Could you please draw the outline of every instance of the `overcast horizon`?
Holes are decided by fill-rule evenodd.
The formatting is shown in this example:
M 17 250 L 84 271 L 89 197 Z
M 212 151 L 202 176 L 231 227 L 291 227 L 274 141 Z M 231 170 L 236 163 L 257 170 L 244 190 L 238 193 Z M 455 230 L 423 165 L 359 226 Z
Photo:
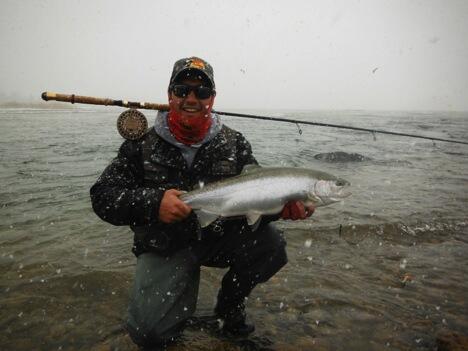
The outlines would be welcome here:
M 468 111 L 468 1 L 351 0 L 344 1 L 224 1 L 140 1 L 133 4 L 123 1 L 3 1 L 0 15 L 1 74 L 0 101 L 25 100 L 41 101 L 40 94 L 44 91 L 162 103 L 167 102 L 167 86 L 174 61 L 180 58 L 194 55 L 206 59 L 214 67 L 217 90 L 215 109 L 304 110 L 420 110 Z

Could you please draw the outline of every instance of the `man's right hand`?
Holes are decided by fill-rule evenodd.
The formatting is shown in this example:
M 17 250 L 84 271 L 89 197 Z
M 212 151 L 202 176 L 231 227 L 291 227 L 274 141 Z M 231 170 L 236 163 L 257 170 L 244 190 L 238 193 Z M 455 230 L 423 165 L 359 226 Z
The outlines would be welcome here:
M 159 220 L 164 223 L 172 223 L 183 220 L 188 217 L 192 210 L 190 206 L 186 205 L 183 201 L 179 199 L 179 196 L 183 194 L 183 192 L 175 189 L 168 189 L 164 194 L 160 204 L 159 213 Z

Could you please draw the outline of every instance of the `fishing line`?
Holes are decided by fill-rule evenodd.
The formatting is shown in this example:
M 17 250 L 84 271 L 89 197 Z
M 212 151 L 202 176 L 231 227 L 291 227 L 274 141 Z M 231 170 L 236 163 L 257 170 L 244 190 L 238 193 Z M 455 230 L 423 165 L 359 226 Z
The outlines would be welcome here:
M 395 132 L 383 130 L 357 127 L 336 124 L 315 122 L 292 119 L 281 118 L 277 117 L 263 116 L 227 112 L 219 111 L 213 111 L 218 114 L 236 117 L 256 119 L 290 123 L 294 123 L 297 125 L 301 124 L 335 128 L 369 132 L 373 134 L 376 141 L 375 135 L 376 133 L 409 137 L 429 140 L 436 141 L 440 141 L 468 145 L 468 142 L 450 139 L 438 138 L 406 133 Z
M 297 125 L 299 135 L 302 135 L 302 129 L 301 129 L 299 124 L 296 123 L 296 127 Z

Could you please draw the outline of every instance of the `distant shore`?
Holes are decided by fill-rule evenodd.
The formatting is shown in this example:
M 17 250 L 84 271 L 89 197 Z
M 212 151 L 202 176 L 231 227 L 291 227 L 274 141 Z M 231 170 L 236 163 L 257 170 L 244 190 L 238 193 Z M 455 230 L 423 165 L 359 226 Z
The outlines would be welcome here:
M 44 101 L 32 102 L 23 102 L 10 101 L 6 102 L 0 102 L 0 108 L 23 108 L 46 109 L 76 109 L 77 107 L 69 103 L 57 102 L 52 103 L 48 103 Z

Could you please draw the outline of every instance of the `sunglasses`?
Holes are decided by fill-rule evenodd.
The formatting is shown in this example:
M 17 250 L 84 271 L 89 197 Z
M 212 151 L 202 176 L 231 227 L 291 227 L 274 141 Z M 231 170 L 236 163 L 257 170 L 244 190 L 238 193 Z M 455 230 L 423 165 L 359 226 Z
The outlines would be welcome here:
M 183 98 L 189 95 L 191 91 L 193 91 L 197 99 L 206 99 L 212 96 L 214 92 L 212 88 L 200 85 L 201 86 L 194 86 L 181 84 L 177 84 L 172 86 L 172 91 L 174 95 L 180 98 Z

